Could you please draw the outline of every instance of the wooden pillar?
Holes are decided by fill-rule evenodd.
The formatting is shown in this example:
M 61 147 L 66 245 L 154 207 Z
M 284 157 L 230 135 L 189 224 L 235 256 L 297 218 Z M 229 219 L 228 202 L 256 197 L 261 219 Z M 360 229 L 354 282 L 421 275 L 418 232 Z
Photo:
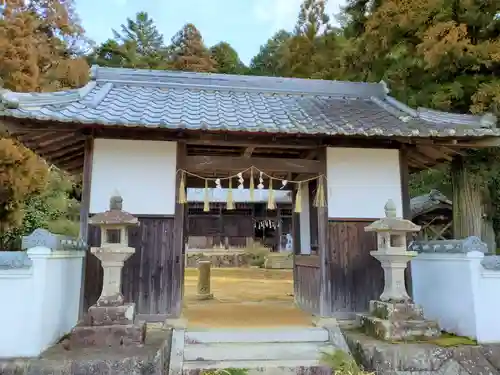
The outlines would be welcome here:
M 402 208 L 402 214 L 404 219 L 411 220 L 411 209 L 410 204 L 409 181 L 409 176 L 408 153 L 408 149 L 406 145 L 402 145 L 399 154 L 400 175 L 401 179 Z
M 404 219 L 411 220 L 412 218 L 410 202 L 409 183 L 409 172 L 408 155 L 409 151 L 406 145 L 402 144 L 399 153 L 400 178 L 401 186 L 402 208 L 402 216 Z M 411 298 L 413 296 L 411 269 L 411 263 L 408 263 L 405 273 L 406 288 Z M 412 241 L 412 235 L 410 232 L 407 236 L 407 240 L 408 244 Z
M 178 198 L 180 183 L 182 177 L 182 173 L 177 173 L 175 191 L 175 204 L 174 225 L 173 242 L 174 258 L 172 274 L 173 274 L 173 285 L 172 290 L 173 296 L 172 300 L 173 304 L 172 310 L 170 314 L 172 318 L 177 318 L 181 316 L 182 310 L 182 304 L 184 289 L 184 277 L 185 233 L 185 222 L 186 204 L 178 204 Z M 177 146 L 176 170 L 183 169 L 186 152 L 186 144 L 178 141 Z
M 79 237 L 87 242 L 88 236 L 88 225 L 90 204 L 91 184 L 92 167 L 93 159 L 93 149 L 94 141 L 93 136 L 89 135 L 85 140 L 84 151 L 84 161 L 82 181 L 82 192 L 81 196 L 80 217 L 80 224 Z
M 86 136 L 84 147 L 84 160 L 82 182 L 82 188 L 80 208 L 80 222 L 79 237 L 86 242 L 88 241 L 88 226 L 90 205 L 91 189 L 92 166 L 93 162 L 93 153 L 94 139 L 92 135 Z M 79 317 L 82 318 L 85 313 L 85 282 L 87 257 L 90 255 L 88 249 L 82 264 L 82 276 L 80 292 L 80 296 Z
M 332 294 L 331 291 L 331 253 L 327 246 L 328 240 L 327 236 L 328 220 L 328 211 L 327 207 L 317 207 L 318 224 L 318 252 L 320 259 L 320 291 L 319 316 L 332 316 L 331 301 Z M 319 174 L 327 175 L 327 160 L 326 147 L 321 147 L 318 152 L 318 159 L 321 163 L 322 167 L 322 172 Z M 326 179 L 323 179 L 324 189 L 326 202 L 328 202 L 328 185 Z

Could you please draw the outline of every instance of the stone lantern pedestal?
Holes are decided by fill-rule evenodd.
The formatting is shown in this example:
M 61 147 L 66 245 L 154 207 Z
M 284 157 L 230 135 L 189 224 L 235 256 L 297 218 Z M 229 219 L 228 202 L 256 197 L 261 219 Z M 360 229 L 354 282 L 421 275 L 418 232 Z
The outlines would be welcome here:
M 441 335 L 437 323 L 425 320 L 423 316 L 423 311 L 421 307 L 413 303 L 407 292 L 405 284 L 405 272 L 408 262 L 418 254 L 407 250 L 407 234 L 420 231 L 420 226 L 416 225 L 410 221 L 396 217 L 396 209 L 393 202 L 389 201 L 385 207 L 386 217 L 376 221 L 364 229 L 368 232 L 375 232 L 377 236 L 377 250 L 369 253 L 380 262 L 384 272 L 384 289 L 379 300 L 370 301 L 369 314 L 357 314 L 357 321 L 365 333 L 380 339 L 389 341 L 408 340 L 426 337 L 435 337 Z
M 95 346 L 119 346 L 140 345 L 144 343 L 146 331 L 146 324 L 137 322 L 135 318 L 135 303 L 125 303 L 121 290 L 122 283 L 121 278 L 122 270 L 125 261 L 135 253 L 135 249 L 128 246 L 128 228 L 139 224 L 137 218 L 122 210 L 122 198 L 117 196 L 111 198 L 110 207 L 108 211 L 94 215 L 89 221 L 89 224 L 99 226 L 101 230 L 101 246 L 91 248 L 91 252 L 100 260 L 103 270 L 103 287 L 101 295 L 95 305 L 91 306 L 83 322 L 73 329 L 70 339 L 70 345 L 78 347 Z

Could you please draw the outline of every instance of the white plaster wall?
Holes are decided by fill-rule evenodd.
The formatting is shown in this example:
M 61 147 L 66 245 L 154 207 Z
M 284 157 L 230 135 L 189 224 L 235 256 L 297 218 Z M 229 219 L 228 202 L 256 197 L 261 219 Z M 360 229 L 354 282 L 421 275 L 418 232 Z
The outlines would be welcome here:
M 37 356 L 74 327 L 78 320 L 83 258 L 85 253 L 81 251 L 53 251 L 44 247 L 29 249 L 28 254 L 33 263 L 31 267 L 27 268 L 8 269 L 0 271 L 0 295 L 3 301 L 7 301 L 0 310 L 0 321 L 2 325 L 0 339 L 0 358 Z
M 92 170 L 90 208 L 91 213 L 103 212 L 109 208 L 109 199 L 116 191 L 123 197 L 123 209 L 135 215 L 145 214 L 173 215 L 175 211 L 176 152 L 177 148 L 176 142 L 160 141 L 94 139 Z
M 333 218 L 379 218 L 385 216 L 384 207 L 388 200 L 392 199 L 396 205 L 398 216 L 402 216 L 402 198 L 399 156 L 399 150 L 395 149 L 343 148 L 329 147 L 327 153 L 328 217 Z
M 475 338 L 476 332 L 472 280 L 471 259 L 462 254 L 448 254 L 439 253 L 435 254 L 420 254 L 411 261 L 411 269 L 413 293 L 413 298 L 415 302 L 423 307 L 426 318 L 437 321 L 442 329 L 450 333 Z
M 500 343 L 500 326 L 498 322 L 498 311 L 500 311 L 500 300 L 494 297 L 500 288 L 500 271 L 494 270 L 485 270 L 481 264 L 484 255 L 479 252 L 470 252 L 466 254 L 419 254 L 411 263 L 412 274 L 413 296 L 415 302 L 423 307 L 425 317 L 437 321 L 442 329 L 448 332 L 463 336 L 471 337 L 481 343 Z
M 500 326 L 499 322 L 500 300 L 497 296 L 500 286 L 500 270 L 486 270 L 482 267 L 478 267 L 477 274 L 478 274 L 476 291 L 475 296 L 475 304 L 477 335 L 477 340 L 482 343 L 496 343 L 500 342 Z

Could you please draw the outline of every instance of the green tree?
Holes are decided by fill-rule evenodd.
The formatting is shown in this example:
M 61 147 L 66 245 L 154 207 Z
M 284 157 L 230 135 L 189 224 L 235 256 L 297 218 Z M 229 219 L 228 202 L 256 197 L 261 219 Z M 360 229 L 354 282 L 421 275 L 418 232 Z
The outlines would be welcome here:
M 163 42 L 163 38 L 153 21 L 146 12 L 140 12 L 136 14 L 135 19 L 127 18 L 126 23 L 121 25 L 121 32 L 113 30 L 114 38 L 106 41 L 96 48 L 89 57 L 90 63 L 104 66 L 115 67 L 138 68 L 157 69 L 166 67 L 166 49 Z
M 170 68 L 176 70 L 200 72 L 217 72 L 216 63 L 204 43 L 200 31 L 192 24 L 186 24 L 172 39 L 172 43 L 169 48 Z
M 210 48 L 210 53 L 217 66 L 217 70 L 219 73 L 232 74 L 243 74 L 246 72 L 246 68 L 240 59 L 237 52 L 229 43 L 225 42 L 220 42 Z
M 254 75 L 271 76 L 285 76 L 286 74 L 284 63 L 286 54 L 287 54 L 288 43 L 292 36 L 292 34 L 285 30 L 280 30 L 262 46 L 261 46 L 258 54 L 251 59 L 249 70 L 250 74 Z
M 147 12 L 140 12 L 136 14 L 135 21 L 128 17 L 126 23 L 121 25 L 121 33 L 113 29 L 114 39 L 122 44 L 129 43 L 134 44 L 138 55 L 143 57 L 154 56 L 163 48 L 163 36 L 158 30 L 153 20 L 149 16 Z
M 337 74 L 339 78 L 375 81 L 383 79 L 389 83 L 392 95 L 412 106 L 421 106 L 461 113 L 470 111 L 478 113 L 490 110 L 498 113 L 500 86 L 498 79 L 500 68 L 500 5 L 497 1 L 466 0 L 462 1 L 426 0 L 404 1 L 384 0 L 363 17 L 351 17 L 351 25 L 347 24 L 344 30 L 348 43 L 340 55 Z M 466 157 L 456 156 L 450 170 L 436 171 L 425 176 L 414 176 L 413 186 L 423 186 L 418 180 L 425 181 L 429 188 L 436 187 L 449 176 L 454 184 L 452 198 L 456 204 L 454 223 L 455 236 L 479 235 L 485 231 L 481 228 L 482 214 L 488 215 L 489 200 L 494 198 L 493 206 L 498 206 L 498 183 L 500 174 L 498 150 L 482 150 L 469 153 Z M 498 224 L 498 218 L 487 217 L 487 221 L 492 220 Z
M 82 55 L 87 43 L 77 17 L 73 9 L 73 1 L 47 0 L 34 0 L 29 2 L 19 1 L 12 1 L 6 2 L 4 7 L 0 9 L 0 78 L 3 87 L 16 91 L 52 91 L 83 86 L 88 80 L 88 66 Z
M 8 138 L 2 137 L 0 140 L 0 247 L 5 246 L 5 235 L 8 231 L 21 225 L 24 214 L 25 200 L 32 195 L 41 192 L 46 188 L 48 179 L 48 170 L 46 164 L 29 150 Z
M 335 34 L 331 32 L 330 20 L 325 10 L 326 0 L 305 0 L 301 5 L 298 18 L 292 38 L 288 41 L 288 50 L 285 56 L 285 64 L 288 75 L 301 78 L 310 78 L 324 67 L 318 66 L 320 61 L 325 61 L 321 58 L 334 50 L 333 42 Z

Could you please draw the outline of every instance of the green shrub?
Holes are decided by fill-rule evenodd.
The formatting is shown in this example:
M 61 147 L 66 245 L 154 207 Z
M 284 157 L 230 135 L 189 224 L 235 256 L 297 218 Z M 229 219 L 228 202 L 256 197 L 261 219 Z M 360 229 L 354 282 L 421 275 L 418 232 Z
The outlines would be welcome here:
M 322 363 L 327 366 L 333 370 L 333 375 L 375 375 L 375 373 L 365 371 L 360 368 L 356 362 L 350 355 L 345 352 L 341 350 L 337 350 L 332 353 L 322 352 Z

